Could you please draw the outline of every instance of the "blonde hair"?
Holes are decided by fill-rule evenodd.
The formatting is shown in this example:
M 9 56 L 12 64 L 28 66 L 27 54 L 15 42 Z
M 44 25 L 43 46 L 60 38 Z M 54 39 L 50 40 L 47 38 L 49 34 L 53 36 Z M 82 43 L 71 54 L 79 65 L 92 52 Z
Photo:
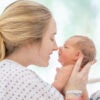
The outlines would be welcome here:
M 44 6 L 38 3 L 28 0 L 18 0 L 7 7 L 4 11 L 0 17 L 0 60 L 4 59 L 8 54 L 13 53 L 11 52 L 15 50 L 14 49 L 28 41 L 33 40 L 31 41 L 41 40 L 44 32 L 46 31 L 47 27 L 52 16 L 50 11 Z
M 84 57 L 82 64 L 82 67 L 88 63 L 89 61 L 93 61 L 95 59 L 96 55 L 96 49 L 94 44 L 92 40 L 89 38 L 85 36 L 77 35 L 70 37 L 73 38 L 77 38 L 77 40 L 74 44 L 74 46 L 78 49 L 83 53 Z

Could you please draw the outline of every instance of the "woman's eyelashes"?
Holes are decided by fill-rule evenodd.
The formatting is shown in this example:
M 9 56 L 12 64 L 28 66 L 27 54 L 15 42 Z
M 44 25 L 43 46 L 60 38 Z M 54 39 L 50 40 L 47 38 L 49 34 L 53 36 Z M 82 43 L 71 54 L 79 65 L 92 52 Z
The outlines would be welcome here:
M 53 38 L 49 39 L 52 41 L 55 41 L 55 39 Z

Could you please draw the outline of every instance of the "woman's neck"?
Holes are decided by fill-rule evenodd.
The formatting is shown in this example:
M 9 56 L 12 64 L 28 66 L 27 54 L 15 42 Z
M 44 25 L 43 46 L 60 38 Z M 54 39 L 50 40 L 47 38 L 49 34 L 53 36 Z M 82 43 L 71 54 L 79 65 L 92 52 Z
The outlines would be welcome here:
M 42 62 L 41 58 L 39 57 L 39 53 L 37 49 L 36 48 L 32 49 L 31 48 L 27 48 L 21 47 L 23 48 L 20 48 L 16 50 L 11 54 L 7 56 L 7 60 L 8 59 L 12 60 L 26 67 L 32 64 L 39 66 L 42 66 L 43 65 Z

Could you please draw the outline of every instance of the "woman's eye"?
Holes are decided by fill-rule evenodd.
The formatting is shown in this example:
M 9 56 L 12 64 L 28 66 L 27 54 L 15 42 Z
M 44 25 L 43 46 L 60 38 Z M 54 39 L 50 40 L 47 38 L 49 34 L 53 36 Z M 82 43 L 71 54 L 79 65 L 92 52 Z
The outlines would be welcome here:
M 53 37 L 52 39 L 51 37 L 51 41 L 54 41 Z

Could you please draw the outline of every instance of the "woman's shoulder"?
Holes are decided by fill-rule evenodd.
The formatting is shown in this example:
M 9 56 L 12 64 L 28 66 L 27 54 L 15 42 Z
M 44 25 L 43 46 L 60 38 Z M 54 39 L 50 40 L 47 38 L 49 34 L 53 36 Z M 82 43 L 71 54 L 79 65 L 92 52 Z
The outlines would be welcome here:
M 4 61 L 0 62 L 0 68 L 2 72 L 0 76 L 2 76 L 2 83 L 5 83 L 6 81 L 6 87 L 7 85 L 10 89 L 11 87 L 11 90 L 13 89 L 18 93 L 19 93 L 20 96 L 23 96 L 24 94 L 21 93 L 26 93 L 30 95 L 25 95 L 26 97 L 27 99 L 29 96 L 33 99 L 46 100 L 63 100 L 63 97 L 56 89 L 46 82 L 45 82 L 33 71 L 29 69 L 25 68 L 18 64 L 12 61 L 6 60 L 2 60 Z M 8 92 L 12 92 L 12 91 L 10 91 Z M 3 77 L 4 76 L 6 77 Z M 15 94 L 16 96 L 16 93 Z
M 35 76 L 33 77 L 38 77 L 35 72 L 28 69 L 27 67 L 23 66 L 16 62 L 8 59 L 5 59 L 1 61 L 0 64 L 0 70 L 4 72 L 11 73 L 13 74 L 11 75 L 19 74 L 18 75 L 19 76 L 24 76 L 22 78 L 29 76 L 33 76 L 31 77 Z M 17 76 L 17 75 L 16 75 L 16 76 Z

